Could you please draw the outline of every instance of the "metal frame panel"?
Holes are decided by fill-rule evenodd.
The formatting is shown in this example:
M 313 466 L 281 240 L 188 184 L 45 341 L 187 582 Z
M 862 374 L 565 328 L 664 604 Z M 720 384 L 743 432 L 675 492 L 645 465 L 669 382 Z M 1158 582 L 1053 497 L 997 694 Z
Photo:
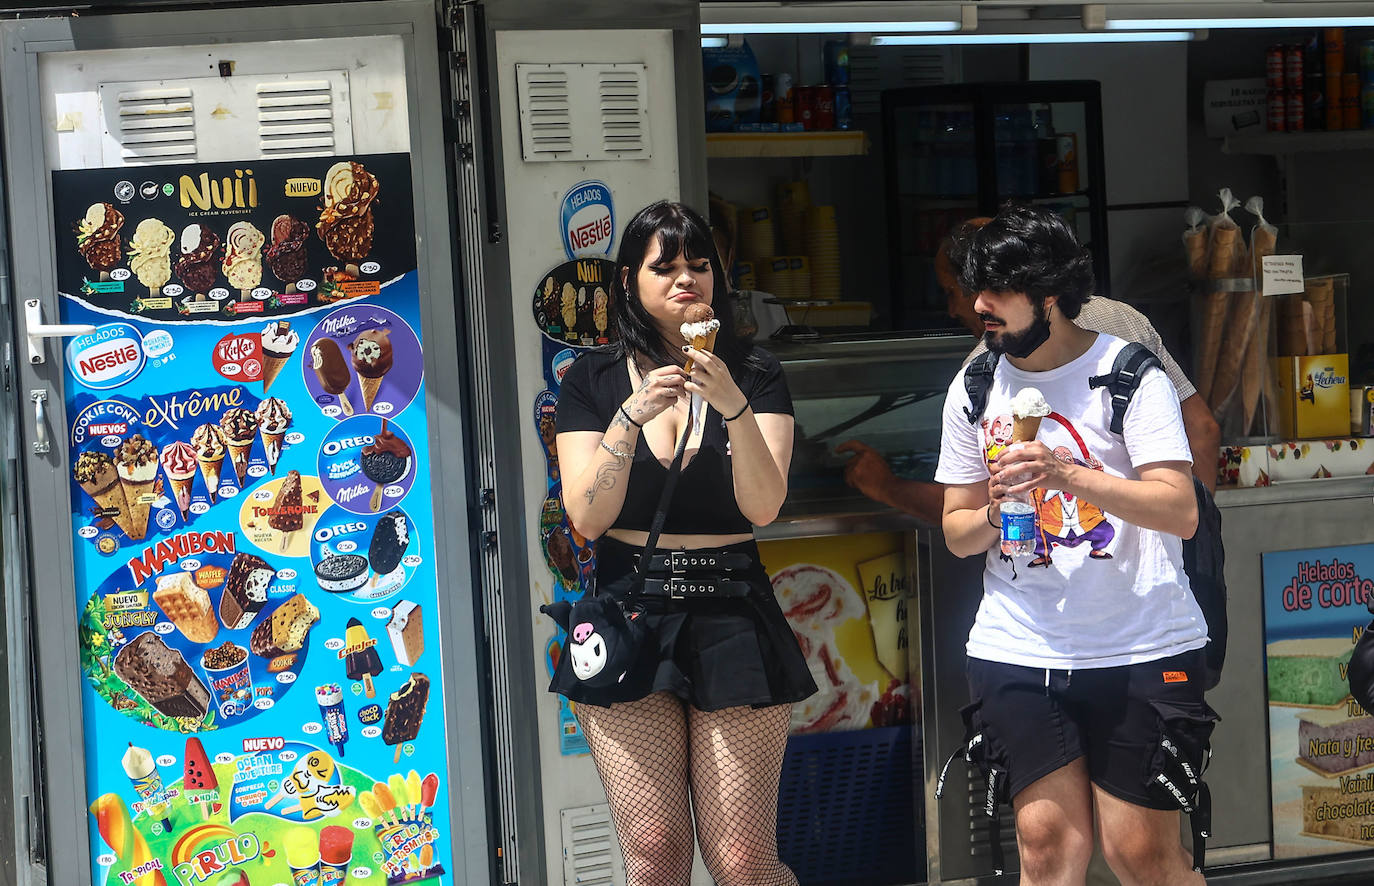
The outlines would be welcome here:
M 50 197 L 43 147 L 37 65 L 38 53 L 140 47 L 173 47 L 190 43 L 232 43 L 392 34 L 404 40 L 413 179 L 416 227 L 422 246 L 419 265 L 425 311 L 427 401 L 433 470 L 442 478 L 466 477 L 465 453 L 451 442 L 464 439 L 464 414 L 457 351 L 459 324 L 450 241 L 454 220 L 439 184 L 448 185 L 444 157 L 435 8 L 430 0 L 393 0 L 389 2 L 341 4 L 327 11 L 321 5 L 116 15 L 9 22 L 0 27 L 5 51 L 0 76 L 6 84 L 3 109 L 9 217 L 25 223 L 12 226 L 11 254 L 34 257 L 15 266 L 15 291 L 38 294 L 49 318 L 57 313 Z M 37 653 L 31 678 L 39 684 L 49 820 L 59 824 L 64 843 L 82 851 L 52 853 L 45 881 L 64 886 L 89 886 L 91 879 L 86 850 L 89 833 L 82 748 L 81 683 L 75 648 L 76 601 L 69 579 L 73 562 L 65 432 L 47 457 L 26 455 L 30 553 L 36 565 L 32 580 L 59 587 L 34 596 Z M 438 545 L 437 570 L 449 579 L 449 592 L 440 616 L 444 637 L 443 660 L 450 757 L 451 808 L 456 882 L 492 882 L 486 799 L 487 781 L 480 720 L 464 714 L 481 709 L 486 664 L 476 628 L 473 565 L 468 544 Z M 460 540 L 469 538 L 464 484 L 435 483 L 435 523 Z M 20 369 L 17 387 L 47 389 L 54 403 L 61 398 L 61 349 L 49 342 L 45 365 Z M 29 437 L 33 428 L 26 419 L 20 432 Z M 19 882 L 43 882 L 34 876 Z

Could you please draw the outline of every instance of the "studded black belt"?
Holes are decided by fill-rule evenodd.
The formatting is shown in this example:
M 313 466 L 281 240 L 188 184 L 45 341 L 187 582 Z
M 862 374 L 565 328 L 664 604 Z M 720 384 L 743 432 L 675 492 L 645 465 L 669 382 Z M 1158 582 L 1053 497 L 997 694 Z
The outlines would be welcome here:
M 676 577 L 664 579 L 652 578 L 645 579 L 641 593 L 647 596 L 665 597 L 671 599 L 705 599 L 747 596 L 751 586 L 749 582 L 710 576 L 698 576 L 696 577 Z
M 705 550 L 684 550 L 670 551 L 664 554 L 654 554 L 650 559 L 645 574 L 689 575 L 695 573 L 726 573 L 745 570 L 752 566 L 754 561 L 748 554 L 738 551 Z

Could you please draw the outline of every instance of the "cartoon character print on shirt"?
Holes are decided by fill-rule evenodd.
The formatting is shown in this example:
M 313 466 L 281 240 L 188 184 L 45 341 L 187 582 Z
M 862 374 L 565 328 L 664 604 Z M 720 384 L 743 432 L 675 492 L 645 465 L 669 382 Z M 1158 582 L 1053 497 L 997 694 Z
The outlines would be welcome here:
M 1089 559 L 1109 560 L 1113 556 L 1106 550 L 1115 536 L 1115 529 L 1101 508 L 1066 491 L 1054 489 L 1036 489 L 1031 493 L 1036 512 L 1035 554 L 1028 567 L 1050 567 L 1055 547 L 1074 548 L 1086 542 L 1090 545 Z M 1100 461 L 1091 455 L 1081 437 L 1068 419 L 1052 411 L 1045 419 L 1057 423 L 1077 444 L 1083 455 L 1082 459 L 1075 457 L 1072 448 L 1062 445 L 1053 446 L 1052 453 L 1059 461 L 1101 471 L 1103 467 Z M 1010 414 L 982 420 L 985 458 L 990 468 L 1002 451 L 1010 445 L 1013 423 Z M 1042 424 L 1041 439 L 1051 429 Z

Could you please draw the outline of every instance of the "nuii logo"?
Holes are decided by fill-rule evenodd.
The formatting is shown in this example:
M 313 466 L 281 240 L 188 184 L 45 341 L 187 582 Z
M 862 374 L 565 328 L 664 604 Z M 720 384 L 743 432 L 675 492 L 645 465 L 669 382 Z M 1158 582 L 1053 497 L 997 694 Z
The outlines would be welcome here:
M 202 173 L 196 178 L 183 174 L 179 180 L 179 200 L 182 208 L 189 209 L 194 206 L 203 211 L 209 210 L 213 207 L 217 209 L 250 209 L 258 206 L 257 186 L 251 169 L 235 169 L 233 177 L 227 176 L 212 181 L 208 173 Z
M 123 323 L 116 323 L 99 327 L 96 332 L 75 337 L 67 344 L 66 353 L 69 370 L 80 383 L 89 388 L 100 390 L 116 388 L 130 381 L 140 373 L 145 361 L 142 336 L 134 326 Z
M 613 202 L 610 188 L 603 181 L 587 180 L 574 185 L 564 196 L 561 203 L 561 224 L 565 249 L 569 260 L 579 256 L 606 255 L 611 251 L 614 235 L 614 215 Z
M 1316 387 L 1325 389 L 1331 387 L 1345 385 L 1348 379 L 1345 376 L 1336 374 L 1334 367 L 1325 367 L 1313 374 L 1313 379 Z

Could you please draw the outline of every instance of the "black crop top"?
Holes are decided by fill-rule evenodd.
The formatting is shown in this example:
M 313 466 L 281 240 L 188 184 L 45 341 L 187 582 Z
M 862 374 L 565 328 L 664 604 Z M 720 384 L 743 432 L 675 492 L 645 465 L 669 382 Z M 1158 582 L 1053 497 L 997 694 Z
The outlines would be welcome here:
M 683 468 L 662 532 L 673 534 L 735 534 L 752 532 L 751 522 L 742 514 L 735 499 L 731 463 L 727 454 L 728 438 L 723 417 L 709 406 L 699 451 Z M 606 350 L 595 350 L 581 355 L 565 374 L 559 392 L 556 425 L 557 433 L 584 431 L 606 432 L 619 406 L 630 396 L 632 389 L 627 361 Z M 634 454 L 624 504 L 611 528 L 649 531 L 668 472 L 640 435 Z M 756 414 L 774 413 L 793 414 L 792 401 L 778 360 L 767 352 L 755 347 L 753 354 L 763 362 L 763 369 L 744 367 L 736 372 L 736 381 Z

